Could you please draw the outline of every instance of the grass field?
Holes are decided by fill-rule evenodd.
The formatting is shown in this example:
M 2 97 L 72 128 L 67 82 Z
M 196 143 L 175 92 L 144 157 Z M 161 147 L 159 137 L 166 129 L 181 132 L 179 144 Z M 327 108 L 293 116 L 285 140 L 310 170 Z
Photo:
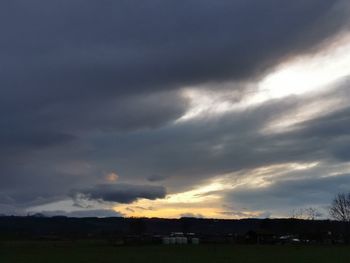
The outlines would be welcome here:
M 176 246 L 151 246 L 115 247 L 96 242 L 77 242 L 73 243 L 55 242 L 0 242 L 0 263 L 60 263 L 86 263 L 137 262 L 166 263 L 179 262 L 183 263 L 188 262 L 211 262 L 215 263 L 228 262 L 257 262 L 262 263 L 267 262 L 271 263 L 276 262 L 280 262 L 284 263 L 295 262 L 301 263 L 306 262 L 315 263 L 330 262 L 335 263 L 350 262 L 350 247 L 344 246 L 251 246 L 220 245 Z

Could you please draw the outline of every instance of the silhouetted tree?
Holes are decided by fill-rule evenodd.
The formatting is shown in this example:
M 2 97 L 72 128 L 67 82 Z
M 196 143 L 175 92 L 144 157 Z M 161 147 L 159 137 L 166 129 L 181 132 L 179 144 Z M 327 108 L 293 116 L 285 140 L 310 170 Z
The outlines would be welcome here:
M 299 219 L 310 220 L 314 220 L 321 215 L 316 208 L 312 207 L 308 207 L 310 208 L 301 208 L 296 210 L 294 209 L 292 210 L 291 217 L 293 219 Z
M 334 219 L 340 221 L 350 222 L 350 192 L 348 193 L 341 193 L 337 194 L 335 198 L 334 198 L 330 208 L 330 216 Z
M 320 214 L 317 209 L 313 207 L 308 207 L 310 208 L 307 208 L 304 210 L 306 219 L 311 220 L 315 220 L 318 216 L 319 218 Z
M 291 218 L 294 219 L 305 219 L 304 216 L 304 210 L 302 209 L 293 209 L 291 213 Z

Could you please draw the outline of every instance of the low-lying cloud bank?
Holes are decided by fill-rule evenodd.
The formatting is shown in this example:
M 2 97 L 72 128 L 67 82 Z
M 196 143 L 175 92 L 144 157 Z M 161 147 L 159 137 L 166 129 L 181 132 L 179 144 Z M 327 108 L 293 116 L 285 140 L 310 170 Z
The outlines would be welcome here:
M 166 190 L 163 186 L 143 185 L 117 184 L 104 184 L 102 185 L 98 185 L 94 187 L 80 190 L 73 191 L 72 197 L 79 202 L 79 199 L 94 201 L 103 202 L 113 202 L 126 204 L 131 203 L 139 199 L 145 199 L 154 200 L 160 198 L 165 198 L 166 194 Z

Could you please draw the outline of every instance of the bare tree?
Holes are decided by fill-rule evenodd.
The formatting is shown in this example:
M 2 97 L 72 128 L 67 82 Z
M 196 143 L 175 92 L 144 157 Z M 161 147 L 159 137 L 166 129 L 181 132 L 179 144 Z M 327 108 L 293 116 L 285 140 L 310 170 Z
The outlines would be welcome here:
M 291 218 L 296 219 L 313 220 L 314 220 L 321 215 L 316 208 L 312 207 L 308 207 L 310 208 L 300 208 L 296 210 L 294 208 L 292 211 Z
M 345 193 L 341 193 L 337 194 L 335 198 L 334 198 L 330 208 L 330 215 L 333 219 L 341 221 L 350 222 L 350 192 L 346 194 Z
M 304 210 L 300 208 L 301 209 L 293 209 L 291 213 L 291 218 L 294 219 L 304 219 Z
M 317 209 L 313 207 L 308 207 L 310 208 L 306 208 L 304 211 L 306 215 L 306 219 L 311 220 L 315 220 L 318 216 L 319 218 L 320 214 Z

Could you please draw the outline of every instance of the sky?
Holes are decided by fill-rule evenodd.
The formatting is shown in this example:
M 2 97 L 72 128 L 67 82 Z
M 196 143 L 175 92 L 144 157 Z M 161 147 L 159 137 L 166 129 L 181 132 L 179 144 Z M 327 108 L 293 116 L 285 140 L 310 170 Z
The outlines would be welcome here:
M 350 191 L 350 2 L 346 0 L 175 0 L 115 0 L 2 0 L 0 6 L 0 214 L 23 215 L 34 213 L 82 217 L 89 216 L 164 217 L 245 218 L 290 217 L 297 211 L 311 207 L 317 209 L 319 218 L 328 218 L 328 206 L 337 193 Z

